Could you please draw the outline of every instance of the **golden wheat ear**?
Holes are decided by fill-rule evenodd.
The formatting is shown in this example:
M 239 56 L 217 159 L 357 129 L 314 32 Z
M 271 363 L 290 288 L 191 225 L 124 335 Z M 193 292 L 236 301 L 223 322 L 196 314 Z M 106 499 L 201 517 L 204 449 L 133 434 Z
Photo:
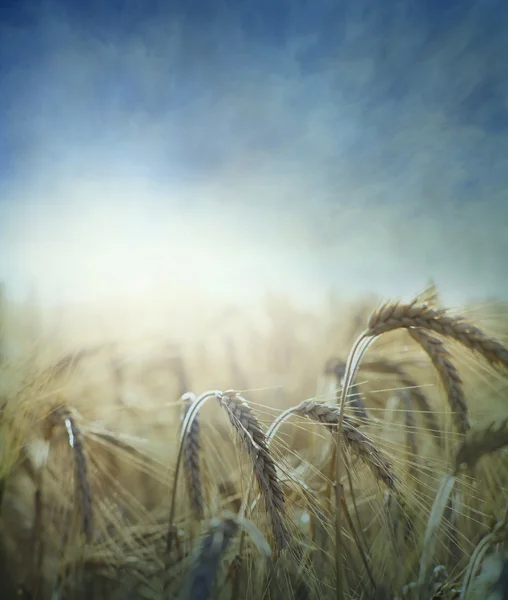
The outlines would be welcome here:
M 451 361 L 450 356 L 443 343 L 439 338 L 429 335 L 426 331 L 418 329 L 410 329 L 409 332 L 413 339 L 423 348 L 430 358 L 441 380 L 447 395 L 448 402 L 454 418 L 456 426 L 459 432 L 465 434 L 470 428 L 470 424 L 468 416 L 468 407 L 465 398 L 461 379 L 457 370 Z
M 288 545 L 290 536 L 284 521 L 286 516 L 285 509 L 285 496 L 278 478 L 276 464 L 270 452 L 266 434 L 263 430 L 259 421 L 245 399 L 234 392 L 223 392 L 218 401 L 226 408 L 230 421 L 237 432 L 241 443 L 253 461 L 253 470 L 270 519 L 277 549 L 281 551 Z
M 183 459 L 187 482 L 188 491 L 192 510 L 196 519 L 202 520 L 204 515 L 204 502 L 201 475 L 200 458 L 200 428 L 199 417 L 197 414 L 189 428 L 184 442 Z M 185 418 L 193 403 L 196 399 L 193 394 L 185 394 L 181 397 L 184 403 L 183 422 L 185 422 Z
M 371 470 L 377 480 L 381 481 L 389 488 L 395 490 L 397 479 L 393 473 L 390 464 L 373 442 L 358 430 L 355 426 L 344 420 L 342 434 L 344 444 L 363 461 Z M 328 427 L 333 430 L 336 430 L 340 417 L 340 411 L 338 406 L 319 402 L 312 400 L 305 400 L 297 406 L 290 409 L 293 414 L 303 416 Z
M 387 303 L 373 313 L 369 319 L 367 328 L 355 343 L 348 359 L 344 386 L 341 397 L 341 409 L 343 409 L 347 393 L 364 352 L 375 339 L 382 334 L 399 329 L 407 329 L 412 336 L 428 354 L 436 369 L 447 392 L 448 400 L 454 413 L 457 426 L 460 432 L 465 433 L 470 427 L 467 412 L 467 407 L 462 389 L 462 382 L 441 341 L 428 333 L 433 332 L 456 341 L 472 351 L 480 354 L 493 366 L 508 368 L 508 348 L 494 338 L 488 336 L 476 327 L 466 322 L 464 318 L 450 316 L 446 310 L 430 307 L 415 300 L 408 304 L 393 302 Z
M 166 560 L 169 560 L 175 536 L 175 528 L 176 498 L 180 465 L 184 454 L 186 438 L 194 420 L 202 406 L 211 398 L 215 398 L 226 411 L 230 421 L 237 432 L 239 440 L 253 461 L 253 470 L 266 506 L 266 510 L 270 519 L 275 542 L 278 552 L 282 551 L 289 542 L 290 536 L 284 521 L 284 493 L 278 479 L 276 465 L 274 460 L 269 451 L 267 439 L 259 421 L 245 399 L 232 390 L 225 392 L 215 390 L 202 393 L 192 404 L 183 422 L 181 437 L 171 492 L 169 523 L 166 550 Z
M 372 314 L 369 320 L 367 329 L 363 335 L 367 337 L 376 337 L 381 334 L 398 329 L 411 329 L 416 328 L 431 331 L 457 341 L 465 347 L 483 356 L 490 364 L 508 369 L 508 349 L 500 342 L 494 338 L 488 336 L 478 328 L 469 323 L 462 317 L 453 317 L 447 314 L 447 310 L 434 308 L 424 304 L 419 304 L 415 301 L 409 304 L 395 303 L 391 302 L 386 304 Z
M 76 495 L 81 514 L 82 524 L 82 531 L 85 537 L 86 543 L 91 543 L 93 536 L 93 499 L 91 486 L 88 473 L 88 463 L 86 454 L 84 437 L 78 424 L 76 419 L 77 413 L 65 406 L 59 406 L 50 414 L 49 421 L 49 437 L 51 437 L 53 429 L 58 425 L 64 426 L 67 434 L 68 443 L 73 455 L 75 481 L 76 485 Z

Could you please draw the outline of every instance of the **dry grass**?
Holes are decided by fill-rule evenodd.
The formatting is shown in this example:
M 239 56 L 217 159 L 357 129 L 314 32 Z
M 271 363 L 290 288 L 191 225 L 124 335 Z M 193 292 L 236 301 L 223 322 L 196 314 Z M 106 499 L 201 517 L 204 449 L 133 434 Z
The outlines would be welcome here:
M 506 398 L 508 394 L 508 309 L 484 307 L 486 329 L 482 327 L 481 311 L 463 310 L 476 316 L 474 323 L 441 307 L 435 286 L 413 303 L 364 304 L 359 311 L 331 305 L 328 316 L 310 315 L 297 310 L 282 299 L 270 298 L 265 322 L 227 315 L 223 331 L 216 320 L 193 325 L 201 336 L 176 339 L 160 336 L 138 339 L 74 336 L 72 340 L 39 322 L 34 331 L 16 330 L 15 323 L 24 321 L 16 308 L 7 306 L 0 373 L 0 574 L 5 598 L 183 599 L 295 599 L 491 599 L 505 595 L 508 489 Z M 190 390 L 212 390 L 196 397 Z

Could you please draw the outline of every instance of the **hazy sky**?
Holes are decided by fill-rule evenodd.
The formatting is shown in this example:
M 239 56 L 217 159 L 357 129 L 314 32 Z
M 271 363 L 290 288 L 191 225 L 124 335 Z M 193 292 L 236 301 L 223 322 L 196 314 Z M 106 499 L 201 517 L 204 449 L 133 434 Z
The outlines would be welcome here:
M 54 299 L 137 293 L 191 283 L 228 296 L 283 288 L 313 296 L 331 285 L 351 293 L 412 294 L 433 277 L 447 298 L 456 303 L 470 296 L 498 295 L 508 299 L 508 11 L 503 0 L 383 0 L 104 1 L 16 2 L 2 3 L 0 31 L 0 278 L 19 293 L 33 283 L 42 297 Z

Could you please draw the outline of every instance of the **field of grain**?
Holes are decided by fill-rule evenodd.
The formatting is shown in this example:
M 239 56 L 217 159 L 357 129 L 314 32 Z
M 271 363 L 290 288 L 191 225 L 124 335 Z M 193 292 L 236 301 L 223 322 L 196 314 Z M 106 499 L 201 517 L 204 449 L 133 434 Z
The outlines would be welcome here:
M 508 346 L 508 306 L 500 302 L 450 309 L 442 306 L 437 290 L 431 286 L 409 303 L 369 297 L 346 303 L 331 295 L 321 312 L 302 311 L 288 297 L 269 295 L 257 310 L 223 310 L 210 304 L 195 306 L 180 295 L 179 304 L 145 312 L 122 306 L 100 313 L 77 307 L 50 313 L 35 304 L 10 303 L 4 296 L 1 309 L 0 406 L 0 597 L 37 600 L 104 599 L 353 600 L 503 599 L 508 597 Z

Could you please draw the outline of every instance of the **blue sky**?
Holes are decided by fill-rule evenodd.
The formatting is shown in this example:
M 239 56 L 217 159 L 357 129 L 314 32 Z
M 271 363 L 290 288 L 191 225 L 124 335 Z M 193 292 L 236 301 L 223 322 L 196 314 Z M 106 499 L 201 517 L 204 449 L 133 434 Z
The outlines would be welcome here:
M 508 296 L 508 97 L 508 14 L 499 0 L 465 1 L 269 0 L 170 2 L 157 1 L 18 2 L 2 3 L 0 33 L 0 276 L 14 290 L 23 291 L 32 284 L 47 298 L 84 297 L 136 289 L 152 289 L 194 279 L 207 289 L 223 290 L 233 278 L 238 294 L 283 286 L 301 295 L 319 293 L 331 285 L 353 294 L 369 290 L 386 295 L 410 295 L 433 277 L 451 302 L 484 295 Z

